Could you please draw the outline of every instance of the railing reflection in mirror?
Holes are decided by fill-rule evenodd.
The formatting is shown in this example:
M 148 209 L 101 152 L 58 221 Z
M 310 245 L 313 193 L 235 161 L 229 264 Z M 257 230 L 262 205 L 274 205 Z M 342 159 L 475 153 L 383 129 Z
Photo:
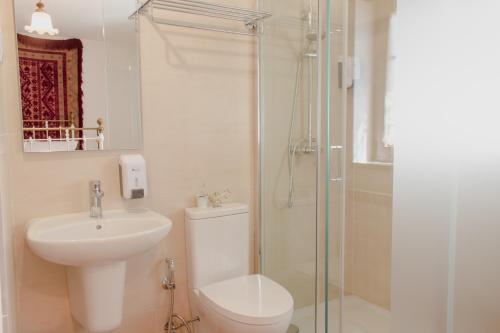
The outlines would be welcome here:
M 72 120 L 23 120 L 23 128 L 24 148 L 25 152 L 58 151 L 88 150 L 88 142 L 95 142 L 97 146 L 97 150 L 104 150 L 104 128 L 102 118 L 97 118 L 97 127 L 76 127 L 75 122 L 72 117 Z M 87 131 L 95 132 L 95 135 L 85 135 Z M 26 124 L 33 124 L 30 128 Z M 54 127 L 50 125 L 58 124 Z M 37 135 L 38 132 L 43 135 Z

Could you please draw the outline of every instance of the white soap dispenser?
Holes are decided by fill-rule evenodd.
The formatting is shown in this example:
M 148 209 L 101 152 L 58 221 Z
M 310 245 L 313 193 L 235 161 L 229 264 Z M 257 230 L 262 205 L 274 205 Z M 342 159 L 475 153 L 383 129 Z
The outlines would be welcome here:
M 119 161 L 119 165 L 121 184 L 121 190 L 123 198 L 128 199 L 137 199 L 147 197 L 147 182 L 146 163 L 144 157 L 139 154 L 128 154 L 126 155 L 121 155 Z

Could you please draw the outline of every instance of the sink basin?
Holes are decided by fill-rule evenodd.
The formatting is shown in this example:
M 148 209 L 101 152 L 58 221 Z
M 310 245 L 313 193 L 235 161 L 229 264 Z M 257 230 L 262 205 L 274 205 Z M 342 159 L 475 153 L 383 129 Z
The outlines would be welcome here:
M 121 210 L 105 211 L 101 219 L 89 218 L 89 212 L 63 215 L 33 220 L 28 224 L 26 237 L 28 245 L 34 253 L 48 261 L 66 266 L 68 288 L 71 311 L 75 319 L 90 332 L 105 332 L 116 329 L 121 325 L 123 314 L 123 304 L 127 259 L 145 252 L 157 245 L 171 231 L 172 223 L 168 218 L 147 209 Z
M 168 218 L 154 212 L 145 209 L 141 210 L 127 210 L 105 211 L 101 220 L 90 218 L 88 213 L 71 214 L 33 220 L 28 226 L 27 233 L 28 244 L 35 254 L 47 260 L 59 264 L 73 266 L 102 265 L 111 262 L 125 260 L 133 256 L 144 252 L 150 249 L 160 242 L 170 231 L 172 224 Z

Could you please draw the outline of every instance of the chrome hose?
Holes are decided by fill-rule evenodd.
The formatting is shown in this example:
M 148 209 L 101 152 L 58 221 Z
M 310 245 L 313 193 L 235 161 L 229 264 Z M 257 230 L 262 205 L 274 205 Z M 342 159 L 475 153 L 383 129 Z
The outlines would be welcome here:
M 166 261 L 168 267 L 169 273 L 168 277 L 164 278 L 162 282 L 162 287 L 170 292 L 170 306 L 168 315 L 168 319 L 164 327 L 165 331 L 169 333 L 175 333 L 179 329 L 185 327 L 188 333 L 194 333 L 194 324 L 192 328 L 191 326 L 195 321 L 199 321 L 199 317 L 186 321 L 183 317 L 176 313 L 174 313 L 175 297 L 175 277 L 174 273 L 175 269 L 175 260 L 167 258 Z M 181 322 L 180 324 L 176 324 L 174 318 Z

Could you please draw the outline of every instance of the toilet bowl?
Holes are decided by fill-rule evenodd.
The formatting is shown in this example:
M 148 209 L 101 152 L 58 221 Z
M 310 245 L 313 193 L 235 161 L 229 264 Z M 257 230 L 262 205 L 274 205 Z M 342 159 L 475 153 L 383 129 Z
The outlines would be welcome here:
M 251 275 L 223 281 L 203 287 L 199 290 L 194 291 L 195 302 L 200 316 L 200 333 L 236 332 L 241 333 L 285 333 L 288 327 L 293 313 L 293 300 L 289 292 L 277 283 L 261 275 Z
M 188 257 L 188 280 L 190 291 L 190 303 L 194 317 L 199 315 L 200 321 L 196 327 L 198 333 L 285 333 L 290 323 L 293 311 L 293 298 L 285 288 L 276 282 L 260 274 L 250 275 L 250 232 L 247 206 L 242 204 L 229 204 L 216 208 L 191 208 L 186 210 L 186 241 Z

